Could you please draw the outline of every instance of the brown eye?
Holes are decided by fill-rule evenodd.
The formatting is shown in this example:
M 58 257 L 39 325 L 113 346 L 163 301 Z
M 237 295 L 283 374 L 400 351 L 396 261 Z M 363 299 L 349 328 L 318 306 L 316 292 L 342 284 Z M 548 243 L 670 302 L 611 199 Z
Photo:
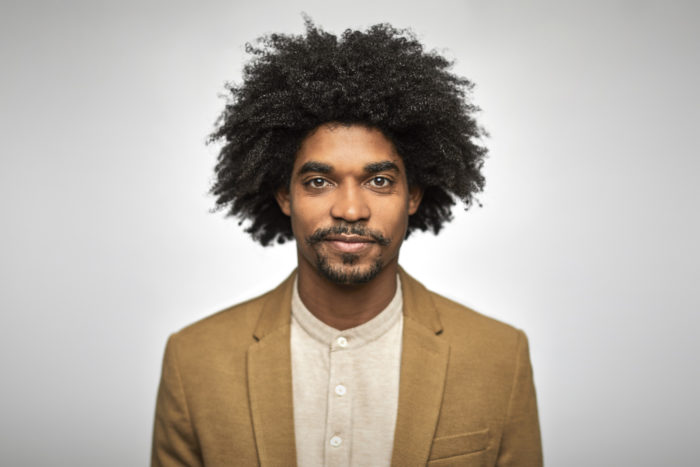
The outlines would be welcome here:
M 324 187 L 326 183 L 325 179 L 321 178 L 315 178 L 308 181 L 308 185 L 314 188 L 320 188 Z
M 388 178 L 381 176 L 376 176 L 378 177 L 373 177 L 370 182 L 371 185 L 378 188 L 383 188 L 388 187 L 391 183 L 391 182 Z

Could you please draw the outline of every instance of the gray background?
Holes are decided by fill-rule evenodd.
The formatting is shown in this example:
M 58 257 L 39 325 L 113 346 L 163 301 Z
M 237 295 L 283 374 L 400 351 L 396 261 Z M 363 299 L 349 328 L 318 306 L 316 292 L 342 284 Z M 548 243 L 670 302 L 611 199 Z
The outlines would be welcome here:
M 698 204 L 700 77 L 700 7 L 694 2 L 432 2 L 332 1 L 278 2 L 260 0 L 240 5 L 233 2 L 2 2 L 0 9 L 0 198 L 2 217 L 0 236 L 0 461 L 1 465 L 128 466 L 148 463 L 153 411 L 163 349 L 168 334 L 219 309 L 269 289 L 283 279 L 295 265 L 294 245 L 264 249 L 251 242 L 234 221 L 208 212 L 214 200 L 206 195 L 217 148 L 203 144 L 224 102 L 219 96 L 225 81 L 239 79 L 245 42 L 270 31 L 301 33 L 303 10 L 331 32 L 386 21 L 400 27 L 412 27 L 423 42 L 456 60 L 455 71 L 475 81 L 474 101 L 484 109 L 479 118 L 491 133 L 482 208 L 456 211 L 456 218 L 439 237 L 416 234 L 402 249 L 403 267 L 434 290 L 525 330 L 530 338 L 546 459 L 549 466 L 682 466 L 695 464 L 699 411 L 698 341 Z

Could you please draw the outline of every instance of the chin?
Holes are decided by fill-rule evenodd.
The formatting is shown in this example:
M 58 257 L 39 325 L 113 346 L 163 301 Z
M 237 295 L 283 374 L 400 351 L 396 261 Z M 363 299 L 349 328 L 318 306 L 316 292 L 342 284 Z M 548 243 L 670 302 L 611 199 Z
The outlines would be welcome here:
M 377 276 L 382 270 L 384 265 L 381 258 L 377 258 L 373 263 L 366 265 L 358 265 L 359 258 L 355 255 L 343 255 L 342 260 L 339 264 L 331 264 L 326 256 L 318 255 L 316 266 L 319 273 L 331 282 L 342 285 L 350 285 L 363 284 L 369 282 Z

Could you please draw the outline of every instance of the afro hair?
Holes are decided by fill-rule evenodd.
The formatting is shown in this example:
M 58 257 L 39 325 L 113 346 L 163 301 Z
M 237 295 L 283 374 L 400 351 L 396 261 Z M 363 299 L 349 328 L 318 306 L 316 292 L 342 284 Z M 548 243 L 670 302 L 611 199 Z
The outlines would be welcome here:
M 471 207 L 474 195 L 483 190 L 484 180 L 481 170 L 487 150 L 475 142 L 485 134 L 473 117 L 479 109 L 467 99 L 473 83 L 449 72 L 452 63 L 434 51 L 427 53 L 411 31 L 396 29 L 387 24 L 375 25 L 364 31 L 346 29 L 339 37 L 322 30 L 307 18 L 305 35 L 271 34 L 258 39 L 255 44 L 246 44 L 246 51 L 252 57 L 243 70 L 243 84 L 227 84 L 229 98 L 209 142 L 222 142 L 215 170 L 215 177 L 211 192 L 216 198 L 216 208 L 251 224 L 245 230 L 264 246 L 276 239 L 280 244 L 293 238 L 290 219 L 281 211 L 274 197 L 275 191 L 289 183 L 294 160 L 303 140 L 315 129 L 326 123 L 359 124 L 380 130 L 394 145 L 406 168 L 409 184 L 423 187 L 424 195 L 418 211 L 409 218 L 407 235 L 416 229 L 438 233 L 445 222 L 451 220 L 451 209 L 457 199 Z

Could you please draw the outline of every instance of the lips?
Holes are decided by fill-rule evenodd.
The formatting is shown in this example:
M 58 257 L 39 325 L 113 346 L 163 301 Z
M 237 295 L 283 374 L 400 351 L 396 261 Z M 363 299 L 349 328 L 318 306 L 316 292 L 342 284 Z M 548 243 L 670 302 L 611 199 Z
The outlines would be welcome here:
M 337 236 L 329 236 L 323 240 L 325 242 L 335 249 L 345 253 L 355 253 L 359 252 L 375 243 L 373 239 L 365 237 L 355 236 Z

